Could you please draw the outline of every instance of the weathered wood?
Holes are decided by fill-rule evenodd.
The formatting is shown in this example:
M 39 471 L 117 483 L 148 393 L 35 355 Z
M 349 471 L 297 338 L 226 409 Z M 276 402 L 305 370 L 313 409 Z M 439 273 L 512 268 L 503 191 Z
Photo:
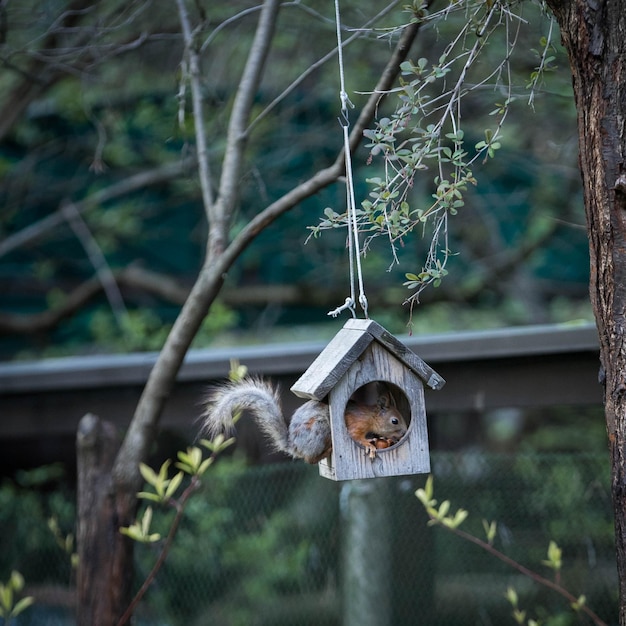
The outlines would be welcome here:
M 342 594 L 343 598 L 341 622 L 343 626 L 386 626 L 392 624 L 393 616 L 392 606 L 393 590 L 393 551 L 389 548 L 393 545 L 392 528 L 393 530 L 390 484 L 384 481 L 354 481 L 343 484 L 341 492 L 341 523 L 343 551 L 342 556 L 343 575 Z
M 372 320 L 352 319 L 346 322 L 344 328 L 349 329 L 359 329 L 368 333 L 385 346 L 388 350 L 408 367 L 424 381 L 431 388 L 437 390 L 441 389 L 445 384 L 445 380 L 418 356 L 408 348 L 393 335 L 376 322 Z
M 344 326 L 335 336 L 306 371 L 290 389 L 297 396 L 310 399 L 323 400 L 344 375 L 348 369 L 374 339 L 372 335 L 359 329 L 349 329 Z
M 348 321 L 295 384 L 290 389 L 297 396 L 323 401 L 328 395 L 333 445 L 331 457 L 319 464 L 321 476 L 335 480 L 342 480 L 423 473 L 430 471 L 423 386 L 422 381 L 435 389 L 440 389 L 445 383 L 444 379 L 392 335 L 373 320 L 352 320 Z M 347 431 L 344 416 L 347 404 L 354 393 L 365 385 L 376 382 L 385 382 L 395 386 L 402 395 L 407 411 L 408 432 L 401 442 L 387 449 L 379 450 L 374 458 L 370 458 L 364 448 L 352 440 Z
M 343 480 L 424 473 L 430 472 L 430 464 L 423 384 L 419 378 L 402 363 L 377 342 L 373 342 L 331 391 L 329 397 L 333 449 L 331 457 L 319 463 L 320 475 L 333 480 Z M 391 384 L 403 392 L 409 405 L 408 430 L 404 438 L 394 446 L 378 451 L 373 459 L 368 456 L 368 452 L 350 437 L 344 419 L 345 409 L 350 398 L 356 390 L 371 382 L 383 382 Z
M 374 340 L 382 344 L 385 348 L 425 382 L 430 387 L 437 390 L 443 387 L 445 380 L 394 336 L 373 320 L 350 319 L 292 387 L 291 391 L 297 396 L 309 399 L 323 400 L 330 391 L 338 382 L 352 364 Z
M 77 495 L 78 503 L 77 540 L 79 561 L 77 576 L 77 626 L 114 626 L 129 603 L 132 578 L 132 552 L 128 552 L 130 564 L 122 557 L 128 550 L 127 541 L 119 532 L 121 521 L 112 488 L 111 471 L 119 445 L 119 437 L 114 426 L 92 414 L 87 414 L 80 421 L 77 433 Z

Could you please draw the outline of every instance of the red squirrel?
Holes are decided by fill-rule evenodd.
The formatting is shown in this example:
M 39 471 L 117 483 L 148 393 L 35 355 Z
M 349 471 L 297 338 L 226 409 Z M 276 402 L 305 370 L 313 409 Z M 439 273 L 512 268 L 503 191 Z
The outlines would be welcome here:
M 249 410 L 255 418 L 260 428 L 276 449 L 282 451 L 295 458 L 302 458 L 308 463 L 316 463 L 330 455 L 332 446 L 328 404 L 314 400 L 310 400 L 297 409 L 289 420 L 283 414 L 277 390 L 269 383 L 260 379 L 248 377 L 236 382 L 230 382 L 212 392 L 207 399 L 204 407 L 202 431 L 211 436 L 233 429 L 233 415 L 242 410 Z M 361 404 L 350 400 L 345 410 L 346 427 L 351 437 L 366 449 L 370 458 L 374 457 L 377 450 L 386 448 L 398 442 L 408 430 L 402 414 L 395 408 L 391 394 L 379 393 L 375 404 Z

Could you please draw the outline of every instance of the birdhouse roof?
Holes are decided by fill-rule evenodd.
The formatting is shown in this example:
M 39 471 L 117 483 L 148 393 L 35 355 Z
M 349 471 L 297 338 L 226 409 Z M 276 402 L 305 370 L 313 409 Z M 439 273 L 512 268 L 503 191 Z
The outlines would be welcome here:
M 291 388 L 292 393 L 300 397 L 322 400 L 339 381 L 353 364 L 373 341 L 377 341 L 391 354 L 399 360 L 428 386 L 437 390 L 443 387 L 446 381 L 421 359 L 394 336 L 373 320 L 350 319 Z

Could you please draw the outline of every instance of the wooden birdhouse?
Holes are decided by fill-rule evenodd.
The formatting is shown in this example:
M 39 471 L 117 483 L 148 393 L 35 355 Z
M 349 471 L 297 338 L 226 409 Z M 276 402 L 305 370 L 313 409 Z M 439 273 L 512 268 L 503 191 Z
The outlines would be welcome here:
M 290 390 L 299 397 L 329 402 L 332 439 L 332 452 L 330 457 L 321 461 L 319 465 L 321 475 L 332 480 L 344 480 L 423 473 L 430 472 L 430 462 L 424 396 L 424 384 L 438 391 L 446 381 L 414 353 L 377 323 L 371 320 L 350 319 L 331 341 Z M 350 401 L 359 402 L 360 394 L 371 393 L 372 384 L 384 386 L 392 397 L 407 426 L 406 434 L 396 443 L 374 450 L 359 444 L 351 437 L 344 417 Z

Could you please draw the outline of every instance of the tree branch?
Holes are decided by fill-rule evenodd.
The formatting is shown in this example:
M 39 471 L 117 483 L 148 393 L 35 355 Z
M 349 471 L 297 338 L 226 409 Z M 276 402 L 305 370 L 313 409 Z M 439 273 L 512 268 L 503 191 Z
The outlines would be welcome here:
M 234 102 L 228 130 L 218 198 L 214 204 L 205 208 L 209 216 L 209 230 L 205 263 L 185 303 L 170 332 L 148 379 L 121 447 L 113 471 L 114 480 L 122 492 L 134 493 L 142 480 L 138 471 L 139 462 L 145 459 L 166 400 L 175 381 L 177 373 L 196 333 L 223 283 L 224 273 L 214 274 L 227 238 L 228 224 L 236 202 L 238 184 L 245 145 L 245 131 L 263 70 L 274 31 L 280 2 L 276 0 L 266 0 L 261 11 L 255 35 Z
M 46 311 L 29 315 L 25 314 L 0 314 L 0 335 L 20 334 L 27 335 L 51 330 L 64 320 L 70 317 L 102 291 L 102 285 L 99 278 L 95 276 L 82 284 L 65 297 L 60 305 Z
M 69 202 L 64 204 L 62 210 L 71 228 L 81 244 L 91 263 L 106 295 L 117 322 L 121 327 L 123 315 L 127 313 L 126 307 L 112 271 L 103 252 L 73 203 Z
M 222 253 L 217 254 L 215 247 L 209 249 L 206 260 L 187 300 L 173 326 L 151 372 L 116 460 L 113 474 L 116 485 L 129 493 L 137 491 L 141 478 L 138 470 L 139 462 L 145 459 L 165 403 L 170 393 L 187 350 L 222 285 L 226 273 L 241 253 L 260 231 L 281 215 L 308 197 L 337 180 L 344 170 L 343 151 L 330 167 L 320 171 L 259 213 L 236 237 Z M 399 65 L 406 57 L 419 29 L 419 24 L 410 24 L 405 30 L 379 80 L 375 90 L 364 107 L 350 135 L 350 146 L 353 151 L 362 139 L 364 129 L 371 121 L 381 100 L 393 84 L 399 72 Z M 231 125 L 233 134 L 228 136 L 238 139 L 238 145 L 231 154 L 228 167 L 233 168 L 241 159 L 243 152 L 242 137 L 236 136 L 240 128 L 246 129 L 241 109 L 241 120 Z M 222 189 L 226 191 L 235 184 L 235 169 L 227 173 Z
M 138 173 L 98 191 L 81 201 L 73 203 L 75 208 L 80 214 L 94 205 L 102 204 L 146 187 L 166 182 L 179 176 L 196 162 L 195 157 L 188 157 L 178 161 L 169 163 L 153 169 Z M 21 246 L 32 243 L 66 220 L 61 206 L 57 211 L 21 230 L 0 242 L 0 258 Z
M 200 61 L 197 47 L 191 27 L 185 0 L 177 0 L 179 14 L 185 47 L 185 55 L 189 63 L 188 74 L 192 97 L 192 106 L 195 125 L 196 149 L 198 161 L 198 168 L 204 209 L 210 222 L 209 208 L 213 206 L 212 180 L 206 140 L 206 132 L 203 108 L 202 92 L 200 80 Z M 187 78 L 183 72 L 181 83 Z M 178 105 L 184 108 L 184 102 Z
M 280 4 L 280 0 L 266 0 L 263 5 L 256 32 L 235 97 L 228 127 L 225 152 L 218 199 L 211 215 L 211 228 L 218 229 L 217 241 L 213 242 L 219 249 L 226 239 L 226 231 L 237 200 L 242 160 L 248 136 L 246 130 L 249 121 L 254 98 L 257 92 L 273 36 Z
M 331 59 L 338 54 L 338 46 L 330 51 L 311 65 L 303 72 L 260 112 L 251 123 L 246 132 L 249 134 L 257 124 L 261 121 L 281 102 L 312 74 Z M 363 31 L 383 17 L 393 9 L 397 4 L 397 0 L 394 0 L 375 16 L 364 24 L 353 34 L 342 42 L 342 49 L 363 35 Z M 303 8 L 302 5 L 296 5 Z
M 53 71 L 47 68 L 47 63 L 40 59 L 32 58 L 27 69 L 21 72 L 24 77 L 11 92 L 7 101 L 0 111 L 0 140 L 4 139 L 22 115 L 30 103 L 48 88 L 60 80 L 63 74 L 57 70 Z M 60 25 L 71 27 L 80 21 L 81 11 L 90 5 L 89 0 L 74 0 L 63 14 Z M 57 45 L 59 35 L 58 30 L 54 29 L 47 33 L 41 44 L 41 48 L 53 48 Z
M 232 241 L 224 255 L 228 260 L 228 268 L 256 235 L 281 215 L 292 208 L 304 199 L 313 195 L 322 189 L 336 181 L 344 172 L 344 153 L 342 149 L 335 161 L 330 167 L 320 171 L 270 205 L 251 220 Z M 351 131 L 349 141 L 351 151 L 355 151 L 362 139 L 364 131 L 374 118 L 377 109 L 398 76 L 400 63 L 405 59 L 419 29 L 419 23 L 414 23 L 407 26 L 376 86 L 365 105 Z
M 84 282 L 64 296 L 61 302 L 53 308 L 39 313 L 29 314 L 14 314 L 0 313 L 0 335 L 9 335 L 13 334 L 28 335 L 49 331 L 55 328 L 63 321 L 71 317 L 103 291 L 103 281 L 96 275 Z M 134 266 L 130 266 L 120 270 L 112 270 L 111 280 L 121 287 L 150 293 L 166 301 L 182 306 L 189 294 L 189 288 L 182 286 L 181 281 L 166 275 L 153 272 Z

